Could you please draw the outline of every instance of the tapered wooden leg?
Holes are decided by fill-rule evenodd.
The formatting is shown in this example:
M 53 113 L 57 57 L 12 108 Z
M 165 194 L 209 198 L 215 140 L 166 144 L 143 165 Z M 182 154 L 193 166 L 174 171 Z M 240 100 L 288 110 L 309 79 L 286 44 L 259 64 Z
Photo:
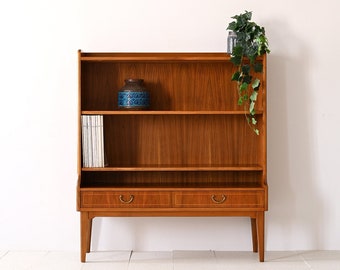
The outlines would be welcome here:
M 256 218 L 251 218 L 251 224 L 252 240 L 253 248 L 253 252 L 258 252 L 258 244 L 257 233 L 257 229 Z
M 259 252 L 259 260 L 260 262 L 264 262 L 264 223 L 264 213 L 263 211 L 257 213 L 256 221 L 257 227 L 258 246 Z
M 80 230 L 81 234 L 81 262 L 85 262 L 86 260 L 86 252 L 89 252 L 91 240 L 91 235 L 92 219 L 89 218 L 89 213 L 87 212 L 81 212 L 81 222 L 80 226 L 81 226 Z
M 90 252 L 91 247 L 92 227 L 92 223 L 93 219 L 89 219 L 89 226 L 88 230 L 87 243 L 87 250 L 85 251 Z

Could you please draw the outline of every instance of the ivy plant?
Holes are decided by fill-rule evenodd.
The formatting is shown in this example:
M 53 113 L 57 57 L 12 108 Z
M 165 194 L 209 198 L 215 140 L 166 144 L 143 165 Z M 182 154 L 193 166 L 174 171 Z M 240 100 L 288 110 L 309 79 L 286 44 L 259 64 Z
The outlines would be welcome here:
M 262 62 L 258 60 L 258 57 L 270 52 L 267 39 L 264 28 L 251 21 L 252 16 L 252 12 L 246 11 L 244 13 L 230 17 L 235 20 L 228 24 L 227 30 L 235 32 L 237 36 L 235 45 L 232 51 L 230 61 L 236 66 L 236 70 L 232 75 L 232 81 L 237 81 L 238 91 L 238 105 L 244 105 L 247 112 L 246 117 L 248 123 L 256 134 L 259 135 L 259 131 L 257 125 L 255 106 L 261 82 L 261 80 L 255 75 L 263 72 L 263 66 Z

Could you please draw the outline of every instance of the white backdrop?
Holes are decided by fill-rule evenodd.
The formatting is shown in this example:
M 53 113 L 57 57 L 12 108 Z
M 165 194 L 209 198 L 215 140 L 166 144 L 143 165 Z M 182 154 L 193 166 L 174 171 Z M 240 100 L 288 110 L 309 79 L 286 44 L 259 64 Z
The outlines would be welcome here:
M 0 10 L 0 85 L 1 93 L 0 170 L 0 250 L 79 250 L 79 214 L 76 210 L 77 90 L 77 50 L 96 51 L 226 51 L 226 28 L 231 16 L 247 10 L 253 11 L 253 19 L 266 28 L 272 52 L 268 59 L 268 162 L 269 210 L 266 215 L 266 250 L 340 249 L 340 201 L 339 197 L 340 133 L 338 106 L 340 95 L 338 80 L 340 39 L 338 27 L 340 23 L 338 0 L 295 1 L 248 0 L 242 1 L 208 0 L 93 0 L 25 1 L 2 2 Z M 94 250 L 130 249 L 139 250 L 206 249 L 225 250 L 251 250 L 250 221 L 246 218 L 108 218 L 95 220 L 92 246 Z

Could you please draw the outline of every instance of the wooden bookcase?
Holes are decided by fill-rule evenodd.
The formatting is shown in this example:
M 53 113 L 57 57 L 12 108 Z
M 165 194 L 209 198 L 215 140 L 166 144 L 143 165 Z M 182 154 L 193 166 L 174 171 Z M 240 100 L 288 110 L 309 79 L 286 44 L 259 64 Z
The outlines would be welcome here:
M 264 262 L 264 214 L 267 209 L 266 152 L 266 55 L 262 58 L 264 70 L 256 108 L 260 133 L 258 137 L 248 125 L 243 108 L 237 105 L 237 92 L 235 83 L 231 81 L 231 75 L 234 70 L 227 53 L 88 53 L 79 51 L 79 134 L 77 208 L 81 215 L 81 261 L 85 263 L 86 253 L 90 251 L 92 220 L 97 217 L 132 216 L 243 216 L 250 217 L 252 234 L 253 252 L 259 252 L 259 260 Z M 82 115 L 103 115 L 104 123 L 104 146 L 106 165 L 100 168 L 86 167 L 82 166 Z M 150 108 L 146 110 L 118 110 L 117 95 L 126 78 L 143 78 L 150 95 Z

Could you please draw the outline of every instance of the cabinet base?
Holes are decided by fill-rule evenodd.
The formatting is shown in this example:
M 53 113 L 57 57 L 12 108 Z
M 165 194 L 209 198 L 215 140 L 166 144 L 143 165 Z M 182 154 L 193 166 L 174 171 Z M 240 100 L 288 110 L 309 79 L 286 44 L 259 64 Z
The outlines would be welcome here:
M 143 215 L 139 212 L 133 213 L 135 212 L 101 212 L 81 211 L 80 219 L 81 223 L 80 225 L 81 241 L 81 262 L 86 262 L 86 253 L 90 252 L 91 241 L 92 231 L 92 224 L 93 218 L 98 217 L 107 217 L 130 216 L 177 216 L 181 217 L 185 216 L 246 216 L 250 217 L 251 222 L 252 242 L 253 248 L 253 252 L 258 252 L 259 256 L 259 261 L 264 263 L 264 235 L 265 219 L 265 215 L 264 211 L 239 212 L 231 213 L 228 212 L 224 213 L 220 213 L 217 215 L 215 211 L 213 215 L 208 212 L 199 212 L 195 214 L 192 211 L 187 213 L 185 212 L 180 212 L 175 214 L 169 215 L 170 213 L 149 212 L 149 215 L 145 213 Z

